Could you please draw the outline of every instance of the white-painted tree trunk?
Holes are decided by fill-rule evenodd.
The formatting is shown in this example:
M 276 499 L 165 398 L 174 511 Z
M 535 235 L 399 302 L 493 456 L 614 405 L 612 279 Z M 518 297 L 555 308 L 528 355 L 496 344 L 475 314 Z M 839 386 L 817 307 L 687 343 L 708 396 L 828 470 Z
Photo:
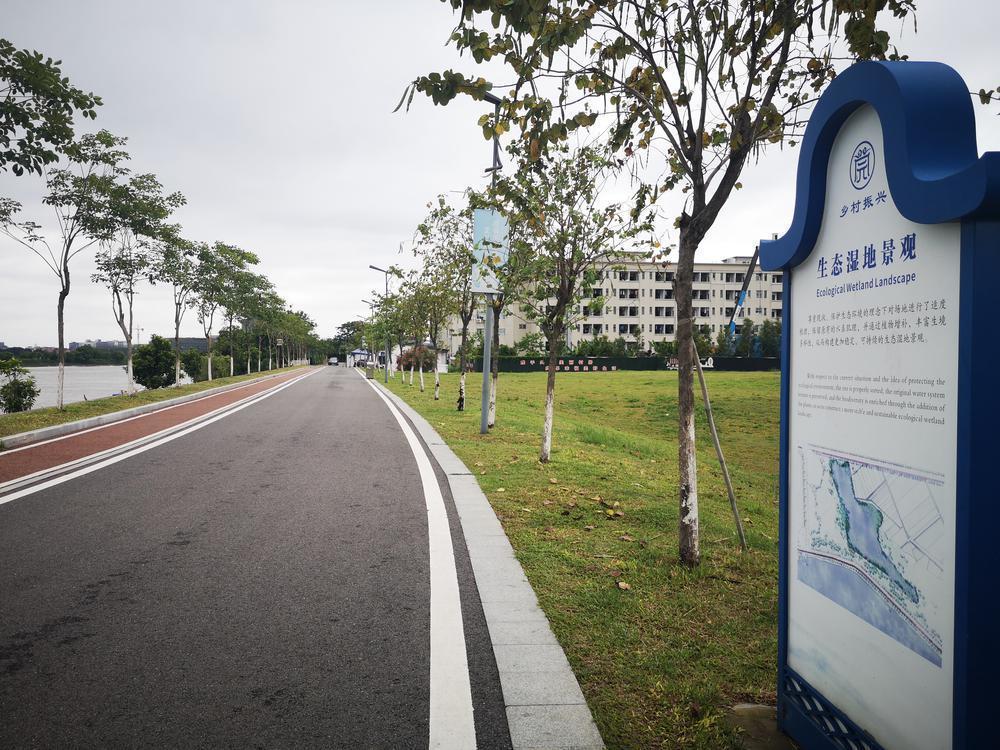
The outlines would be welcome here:
M 434 400 L 440 400 L 440 375 L 439 370 L 435 367 L 435 381 L 434 396 Z
M 412 363 L 411 365 L 409 375 L 409 385 L 412 386 L 414 381 L 414 367 Z
M 127 362 L 126 366 L 127 378 L 127 395 L 133 395 L 136 393 L 136 389 L 134 377 L 133 362 L 133 348 L 130 340 L 127 344 Z
M 422 360 L 419 367 L 419 386 L 420 392 L 424 392 L 425 390 L 424 372 L 422 364 Z
M 557 358 L 554 352 L 554 346 L 552 346 L 552 353 L 550 353 L 547 375 L 546 396 L 541 448 L 539 458 L 540 462 L 547 463 L 550 459 L 552 440 L 554 405 L 555 373 L 555 362 Z
M 460 376 L 459 389 L 459 396 L 457 410 L 460 411 L 465 411 L 466 389 L 466 375 L 464 365 Z
M 229 376 L 232 377 L 234 376 L 234 358 L 232 354 L 230 354 L 229 357 L 230 368 L 230 372 Z
M 491 377 L 488 413 L 488 428 L 492 428 L 495 424 L 496 418 L 497 389 L 498 385 L 498 372 L 492 372 Z
M 58 362 L 58 369 L 57 386 L 58 390 L 57 397 L 57 408 L 62 411 L 64 404 L 64 393 L 65 371 L 65 365 L 63 361 Z

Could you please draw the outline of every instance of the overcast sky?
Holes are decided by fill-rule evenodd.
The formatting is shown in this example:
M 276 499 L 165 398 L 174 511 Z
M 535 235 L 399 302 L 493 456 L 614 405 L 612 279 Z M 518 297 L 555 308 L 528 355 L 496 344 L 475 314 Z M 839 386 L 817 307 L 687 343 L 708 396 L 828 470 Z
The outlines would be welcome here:
M 411 257 L 397 255 L 435 195 L 482 183 L 491 152 L 475 122 L 484 108 L 464 97 L 444 109 L 419 96 L 408 114 L 392 113 L 406 83 L 419 74 L 449 68 L 477 73 L 470 59 L 460 59 L 445 43 L 456 21 L 447 5 L 437 0 L 245 0 L 97 1 L 3 0 L 4 38 L 63 60 L 63 70 L 77 86 L 101 95 L 105 102 L 90 130 L 101 127 L 128 138 L 133 170 L 156 173 L 168 190 L 181 190 L 189 202 L 175 217 L 190 239 L 234 243 L 259 253 L 263 271 L 287 300 L 317 321 L 319 335 L 331 336 L 339 324 L 368 312 L 360 300 L 383 282 L 367 265 L 413 264 Z M 1000 25 L 1000 4 L 992 0 L 919 0 L 919 35 L 904 29 L 902 43 L 913 59 L 937 59 L 956 67 L 973 89 L 1000 84 L 995 31 Z M 750 254 L 758 238 L 785 231 L 791 217 L 796 150 L 774 151 L 743 177 L 744 189 L 732 199 L 700 250 L 699 261 Z M 0 236 L 0 340 L 10 345 L 55 345 L 58 280 L 28 251 Z M 111 315 L 109 292 L 91 283 L 92 252 L 72 263 L 73 285 L 67 304 L 67 340 L 122 338 Z M 143 288 L 135 309 L 144 342 L 152 331 L 168 336 L 173 328 L 169 289 Z M 0 193 L 24 202 L 26 216 L 46 224 L 52 220 L 40 206 L 41 178 L 0 175 Z M 1000 149 L 999 110 L 977 107 L 980 151 Z M 190 312 L 182 334 L 200 335 L 199 325 Z

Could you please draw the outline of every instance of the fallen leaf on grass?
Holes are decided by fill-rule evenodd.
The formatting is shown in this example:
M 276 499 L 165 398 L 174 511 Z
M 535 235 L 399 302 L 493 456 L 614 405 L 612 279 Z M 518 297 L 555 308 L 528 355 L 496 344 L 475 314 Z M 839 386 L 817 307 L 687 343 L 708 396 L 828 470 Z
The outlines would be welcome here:
M 549 482 L 552 484 L 558 484 L 558 480 L 554 478 L 549 478 Z
M 592 525 L 586 525 L 585 527 L 584 525 L 584 530 L 590 532 L 588 531 L 592 531 L 596 528 Z
M 496 489 L 496 492 L 505 492 L 505 488 L 501 487 L 500 487 Z
M 616 582 L 617 588 L 621 590 L 631 590 L 631 585 L 624 581 L 620 580 Z
M 544 500 L 543 503 L 544 506 L 549 506 L 553 504 L 553 501 L 549 500 Z
M 618 538 L 622 541 L 629 542 L 635 541 L 634 540 L 634 538 L 627 534 L 624 534 Z

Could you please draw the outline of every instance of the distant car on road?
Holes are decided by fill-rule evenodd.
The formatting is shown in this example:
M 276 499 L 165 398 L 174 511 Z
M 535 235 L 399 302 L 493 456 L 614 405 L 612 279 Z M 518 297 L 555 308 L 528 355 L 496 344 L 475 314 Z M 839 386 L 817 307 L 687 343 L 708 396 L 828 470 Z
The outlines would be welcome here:
M 328 360 L 328 365 L 333 366 L 337 366 L 338 364 L 338 358 L 336 357 L 330 357 Z

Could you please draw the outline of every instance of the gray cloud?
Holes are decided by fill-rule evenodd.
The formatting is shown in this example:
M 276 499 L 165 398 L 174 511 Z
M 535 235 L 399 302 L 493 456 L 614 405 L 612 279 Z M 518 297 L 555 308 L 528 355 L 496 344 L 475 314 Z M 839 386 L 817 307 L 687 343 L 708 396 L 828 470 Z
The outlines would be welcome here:
M 7 0 L 3 34 L 19 46 L 35 48 L 64 61 L 64 70 L 75 84 L 105 97 L 98 119 L 85 128 L 103 127 L 129 138 L 134 170 L 155 172 L 169 189 L 182 191 L 190 202 L 176 216 L 191 239 L 233 241 L 259 253 L 263 269 L 292 304 L 310 313 L 326 336 L 341 322 L 367 311 L 359 300 L 382 283 L 366 266 L 412 261 L 398 255 L 399 242 L 409 240 L 429 201 L 438 193 L 483 183 L 490 150 L 475 123 L 483 107 L 464 99 L 442 109 L 419 97 L 408 114 L 390 114 L 407 82 L 420 73 L 451 68 L 473 71 L 473 64 L 443 45 L 456 21 L 446 5 L 435 0 L 368 2 L 193 2 Z M 987 0 L 967 3 L 960 14 L 942 0 L 921 0 L 919 35 L 907 29 L 902 36 L 914 59 L 939 59 L 956 67 L 973 88 L 996 84 L 992 32 L 1000 21 L 1000 7 Z M 758 238 L 786 228 L 791 215 L 796 150 L 772 153 L 743 177 L 744 189 L 729 203 L 699 255 L 705 260 L 750 252 Z M 4 238 L 0 239 L 0 339 L 11 344 L 54 344 L 56 284 L 40 261 Z M 68 302 L 67 334 L 70 339 L 119 337 L 105 291 L 89 283 L 91 260 L 81 255 L 74 267 L 74 286 Z M 136 304 L 139 323 L 146 331 L 170 331 L 171 311 L 167 289 L 144 289 Z M 40 179 L 0 176 L 0 193 L 18 198 L 39 218 Z M 996 110 L 978 109 L 981 147 L 1000 146 Z M 184 332 L 195 336 L 199 329 L 192 315 Z

